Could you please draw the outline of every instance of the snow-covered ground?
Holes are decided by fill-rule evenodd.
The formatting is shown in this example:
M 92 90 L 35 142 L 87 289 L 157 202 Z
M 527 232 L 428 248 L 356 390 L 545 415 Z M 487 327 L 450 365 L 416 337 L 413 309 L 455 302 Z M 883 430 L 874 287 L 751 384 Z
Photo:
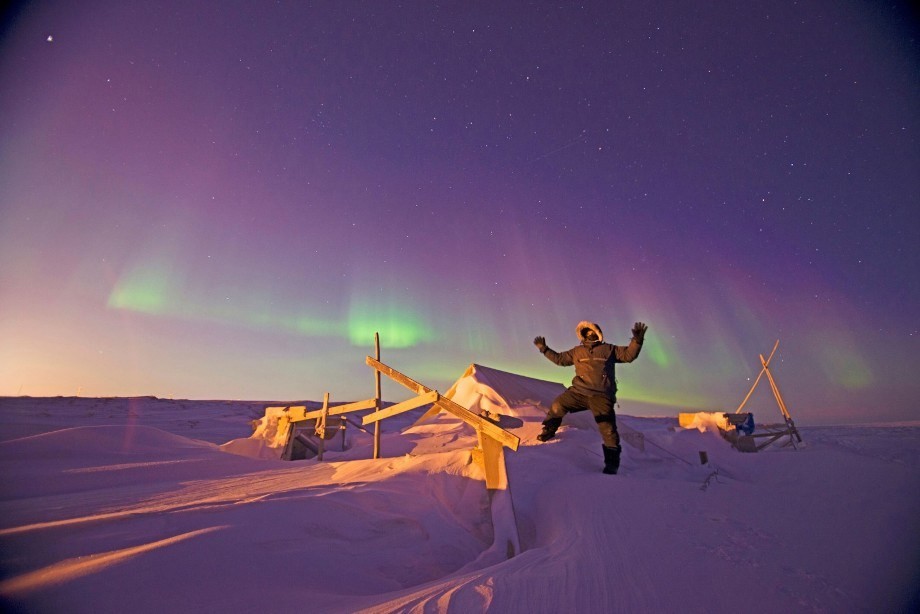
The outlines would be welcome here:
M 468 462 L 476 433 L 449 416 L 406 430 L 423 409 L 384 421 L 383 459 L 371 460 L 372 436 L 349 429 L 345 452 L 335 439 L 323 462 L 262 460 L 230 452 L 226 442 L 247 438 L 269 403 L 107 398 L 1 398 L 0 411 L 0 607 L 10 612 L 354 612 L 358 611 L 553 612 L 917 612 L 920 569 L 920 425 L 800 428 L 806 446 L 742 455 L 715 433 L 678 429 L 676 416 L 659 418 L 620 417 L 620 423 L 646 434 L 645 452 L 626 446 L 620 475 L 602 475 L 600 438 L 588 421 L 569 420 L 552 442 L 537 443 L 538 413 L 507 423 L 522 440 L 518 451 L 505 454 L 522 553 L 508 560 L 495 556 L 488 496 L 478 468 Z M 710 464 L 701 466 L 699 451 L 707 452 Z

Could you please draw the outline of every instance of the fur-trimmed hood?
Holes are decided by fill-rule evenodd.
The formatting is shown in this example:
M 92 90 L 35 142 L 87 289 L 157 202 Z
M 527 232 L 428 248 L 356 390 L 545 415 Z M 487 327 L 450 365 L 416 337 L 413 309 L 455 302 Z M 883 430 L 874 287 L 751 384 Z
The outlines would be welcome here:
M 602 331 L 598 324 L 588 321 L 580 321 L 576 328 L 576 334 L 580 342 L 584 342 L 586 341 L 582 333 L 583 329 L 588 329 L 592 330 L 597 334 L 599 342 L 603 342 L 604 339 Z

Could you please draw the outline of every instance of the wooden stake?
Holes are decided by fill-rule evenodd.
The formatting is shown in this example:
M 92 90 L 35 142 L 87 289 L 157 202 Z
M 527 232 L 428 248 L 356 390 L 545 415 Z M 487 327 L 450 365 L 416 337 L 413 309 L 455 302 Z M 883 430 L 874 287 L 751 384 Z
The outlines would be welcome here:
M 374 370 L 375 384 L 375 414 L 381 410 L 382 404 L 381 373 L 376 369 Z M 374 432 L 373 459 L 379 459 L 381 452 L 380 448 L 381 434 L 381 425 L 379 420 L 374 422 Z M 380 362 L 380 351 L 379 332 L 375 332 L 375 359 Z
M 319 439 L 318 452 L 317 461 L 323 461 L 324 449 L 326 420 L 328 413 L 329 394 L 327 391 L 324 395 L 324 399 L 322 411 L 322 415 L 317 419 L 317 423 L 315 431 Z

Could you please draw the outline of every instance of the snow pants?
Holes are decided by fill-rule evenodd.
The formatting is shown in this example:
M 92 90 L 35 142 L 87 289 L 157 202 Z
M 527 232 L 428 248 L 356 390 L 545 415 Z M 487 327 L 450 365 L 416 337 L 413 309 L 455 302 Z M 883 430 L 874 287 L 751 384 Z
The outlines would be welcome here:
M 587 410 L 591 411 L 605 446 L 613 448 L 621 445 L 616 424 L 616 417 L 614 409 L 615 397 L 601 393 L 589 395 L 576 391 L 573 387 L 569 388 L 554 400 L 543 424 L 554 432 L 560 425 L 565 414 Z

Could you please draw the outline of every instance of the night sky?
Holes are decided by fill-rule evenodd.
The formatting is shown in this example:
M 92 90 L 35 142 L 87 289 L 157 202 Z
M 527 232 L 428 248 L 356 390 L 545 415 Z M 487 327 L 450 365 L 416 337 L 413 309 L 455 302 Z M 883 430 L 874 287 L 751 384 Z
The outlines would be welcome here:
M 634 321 L 649 323 L 647 343 L 637 362 L 619 368 L 621 413 L 647 415 L 737 407 L 777 338 L 780 343 L 772 370 L 793 417 L 801 423 L 900 420 L 920 418 L 920 240 L 920 58 L 917 17 L 907 4 L 851 1 L 776 2 L 126 2 L 28 2 L 6 16 L 0 44 L 0 394 L 316 400 L 329 391 L 333 402 L 373 397 L 373 373 L 363 363 L 379 330 L 384 361 L 442 392 L 473 362 L 565 383 L 573 374 L 543 359 L 531 343 L 538 333 L 557 351 L 573 347 L 578 320 L 596 320 L 611 343 L 626 344 Z M 764 381 L 752 407 L 760 422 L 781 419 Z M 399 386 L 384 384 L 384 398 L 406 398 Z

